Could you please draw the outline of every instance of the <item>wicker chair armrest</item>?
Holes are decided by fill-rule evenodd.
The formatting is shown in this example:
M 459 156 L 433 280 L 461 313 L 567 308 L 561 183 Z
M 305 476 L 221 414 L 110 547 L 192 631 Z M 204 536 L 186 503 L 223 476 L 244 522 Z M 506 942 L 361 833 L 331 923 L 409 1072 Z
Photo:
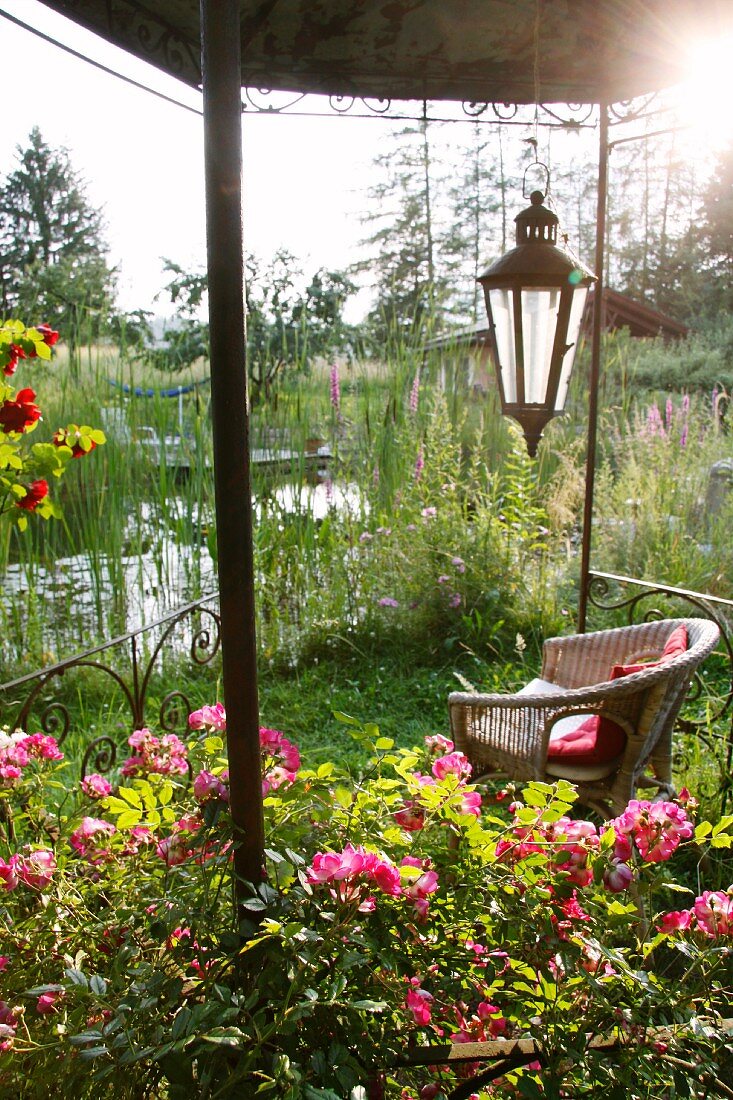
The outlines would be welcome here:
M 520 778 L 530 778 L 543 769 L 547 754 L 550 735 L 556 720 L 574 715 L 583 716 L 604 709 L 590 699 L 588 693 L 569 692 L 555 695 L 530 696 L 524 695 L 507 696 L 487 695 L 481 696 L 468 693 L 453 693 L 449 699 L 451 729 L 457 751 L 463 751 L 474 764 L 485 758 L 511 765 L 510 773 Z

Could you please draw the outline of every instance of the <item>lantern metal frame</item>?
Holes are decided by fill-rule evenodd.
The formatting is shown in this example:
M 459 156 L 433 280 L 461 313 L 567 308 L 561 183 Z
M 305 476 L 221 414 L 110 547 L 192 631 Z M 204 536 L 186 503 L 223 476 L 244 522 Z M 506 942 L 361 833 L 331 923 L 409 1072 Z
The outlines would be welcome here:
M 544 205 L 545 195 L 538 189 L 531 194 L 531 205 L 516 216 L 516 247 L 496 261 L 478 280 L 484 290 L 492 350 L 503 414 L 514 418 L 522 427 L 530 456 L 534 456 L 546 424 L 563 411 L 588 289 L 597 277 L 568 250 L 558 246 L 559 217 Z M 547 300 L 535 312 L 536 317 L 545 312 L 545 323 L 538 322 L 534 334 L 545 332 L 545 340 L 532 340 L 529 324 L 528 294 L 548 292 Z

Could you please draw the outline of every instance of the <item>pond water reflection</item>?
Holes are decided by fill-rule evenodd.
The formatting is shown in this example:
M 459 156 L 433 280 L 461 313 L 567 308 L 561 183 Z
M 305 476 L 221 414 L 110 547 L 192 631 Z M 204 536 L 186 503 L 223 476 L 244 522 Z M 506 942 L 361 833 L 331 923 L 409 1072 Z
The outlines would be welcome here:
M 3 578 L 3 627 L 0 645 L 0 681 L 6 679 L 6 670 L 38 661 L 58 660 L 84 648 L 150 624 L 188 602 L 216 591 L 214 506 L 194 510 L 181 498 L 170 496 L 163 516 L 159 507 L 144 503 L 127 521 L 121 540 L 123 553 L 111 555 L 96 550 L 58 558 L 50 566 L 35 562 L 9 564 Z M 355 485 L 339 485 L 326 478 L 311 484 L 290 482 L 269 486 L 253 498 L 255 525 L 274 521 L 281 530 L 290 521 L 306 521 L 318 524 L 332 511 L 362 515 L 365 509 Z

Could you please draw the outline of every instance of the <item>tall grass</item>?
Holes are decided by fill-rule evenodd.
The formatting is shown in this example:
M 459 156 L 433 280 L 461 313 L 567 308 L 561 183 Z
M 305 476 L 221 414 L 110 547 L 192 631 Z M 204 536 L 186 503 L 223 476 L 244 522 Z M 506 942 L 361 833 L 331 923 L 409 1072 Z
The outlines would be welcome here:
M 292 667 L 309 655 L 390 647 L 487 656 L 513 648 L 518 633 L 531 643 L 574 620 L 579 524 L 583 495 L 585 408 L 584 354 L 572 386 L 569 417 L 550 423 L 537 461 L 530 461 L 515 425 L 501 417 L 493 390 L 483 397 L 466 389 L 459 347 L 425 356 L 421 339 L 397 341 L 386 361 L 339 363 L 336 400 L 330 361 L 285 375 L 269 401 L 252 409 L 251 440 L 254 450 L 291 452 L 284 476 L 253 465 L 258 630 L 264 660 Z M 60 489 L 65 521 L 38 525 L 0 549 L 8 583 L 1 613 L 3 679 L 134 627 L 215 587 L 216 541 L 209 394 L 205 386 L 182 399 L 125 396 L 122 385 L 158 390 L 207 376 L 204 362 L 185 375 L 166 375 L 119 358 L 111 348 L 80 349 L 76 362 L 33 366 L 47 433 L 70 420 L 108 426 L 108 444 L 75 465 Z M 656 400 L 634 390 L 629 356 L 660 355 L 657 344 L 636 352 L 624 336 L 606 340 L 607 375 L 600 441 L 592 566 L 725 595 L 731 592 L 730 506 L 706 515 L 707 477 L 713 460 L 733 454 L 730 439 L 706 399 L 693 397 L 683 418 L 683 397 L 661 404 L 657 421 L 646 411 Z M 188 472 L 175 471 L 145 440 L 148 428 L 159 438 L 178 435 Z M 305 456 L 313 438 L 326 443 L 332 455 L 325 475 L 315 479 Z

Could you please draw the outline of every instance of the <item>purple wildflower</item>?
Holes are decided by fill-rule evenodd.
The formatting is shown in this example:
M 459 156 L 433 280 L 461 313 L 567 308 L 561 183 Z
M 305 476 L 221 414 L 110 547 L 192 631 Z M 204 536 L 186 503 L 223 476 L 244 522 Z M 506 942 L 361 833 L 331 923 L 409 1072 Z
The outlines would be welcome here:
M 373 537 L 371 533 L 367 532 L 363 532 L 359 537 L 359 543 L 366 543 L 372 541 Z
M 420 479 L 424 465 L 424 458 L 422 444 L 419 448 L 415 464 L 414 473 L 414 478 L 416 482 Z
M 419 372 L 417 372 L 412 385 L 409 401 L 409 412 L 414 415 L 418 412 L 419 387 Z
M 649 435 L 654 436 L 659 435 L 665 437 L 665 432 L 659 408 L 655 402 L 653 405 L 648 408 L 646 424 L 646 430 Z
M 680 449 L 685 449 L 688 437 L 688 425 L 685 421 L 680 438 Z
M 372 481 L 375 488 L 379 485 L 380 477 L 379 466 L 375 465 L 372 476 Z
M 333 482 L 331 478 L 327 478 L 324 483 L 325 487 L 325 493 L 327 505 L 332 505 L 334 501 L 334 486 Z
M 438 577 L 437 583 L 440 585 L 450 582 L 450 576 L 443 574 Z
M 458 556 L 456 556 L 451 559 L 451 564 L 456 568 L 457 572 L 461 573 L 465 573 L 466 567 L 465 562 Z
M 421 515 L 425 518 L 431 518 L 437 515 L 437 508 L 433 506 L 429 506 L 422 509 Z
M 448 605 L 452 608 L 456 608 L 460 606 L 461 602 L 461 597 L 459 593 L 455 593 L 451 595 L 448 601 Z
M 391 597 L 383 597 L 378 600 L 378 606 L 396 608 L 400 605 L 397 600 Z
M 331 367 L 330 374 L 330 398 L 332 407 L 337 414 L 340 409 L 340 386 L 338 365 L 334 362 Z
M 671 397 L 667 397 L 665 409 L 665 422 L 667 431 L 669 432 L 671 428 L 673 417 L 673 405 Z

